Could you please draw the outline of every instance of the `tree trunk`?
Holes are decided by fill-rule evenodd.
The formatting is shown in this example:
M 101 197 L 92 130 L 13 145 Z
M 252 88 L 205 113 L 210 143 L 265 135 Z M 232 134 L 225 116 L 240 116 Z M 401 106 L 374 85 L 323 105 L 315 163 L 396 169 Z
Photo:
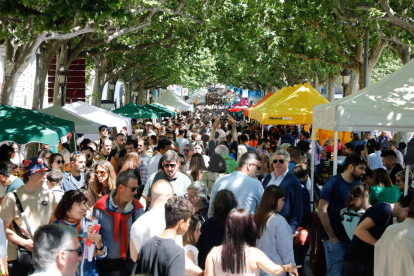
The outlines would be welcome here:
M 319 78 L 318 78 L 317 74 L 315 74 L 314 79 L 314 89 L 320 93 L 321 93 L 321 88 L 322 88 L 319 82 Z
M 328 76 L 327 83 L 327 99 L 331 102 L 335 101 L 335 95 L 336 79 L 337 79 L 336 77 L 329 74 Z
M 131 102 L 131 85 L 129 81 L 128 83 L 124 80 L 123 79 L 125 89 L 124 96 L 125 96 L 124 98 L 125 100 L 124 105 L 125 105 Z
M 347 87 L 345 96 L 351 95 L 352 94 L 356 92 L 357 92 L 359 77 L 358 73 L 354 70 L 350 70 L 351 74 L 350 81 L 348 87 Z
M 32 106 L 32 110 L 40 110 L 42 106 L 42 100 L 43 98 L 41 94 L 42 85 L 40 84 L 42 83 L 41 76 L 43 72 L 43 67 L 45 66 L 43 62 L 43 58 L 41 56 L 40 48 L 38 51 L 39 51 L 36 55 L 36 70 L 34 86 L 33 101 Z M 44 90 L 44 86 L 43 84 L 43 88 Z
M 143 84 L 142 86 L 140 85 L 138 96 L 137 104 L 142 106 L 146 104 L 146 90 L 147 89 L 143 88 Z

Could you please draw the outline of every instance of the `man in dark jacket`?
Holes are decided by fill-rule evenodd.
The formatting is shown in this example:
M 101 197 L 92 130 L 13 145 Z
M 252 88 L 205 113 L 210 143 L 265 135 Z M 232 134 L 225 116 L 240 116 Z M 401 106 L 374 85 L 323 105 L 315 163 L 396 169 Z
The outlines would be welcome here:
M 288 128 L 286 131 L 286 135 L 285 133 L 279 140 L 278 146 L 283 145 L 281 144 L 287 143 L 292 144 L 290 145 L 294 146 L 296 145 L 296 141 L 294 137 L 292 135 L 292 129 Z
M 290 157 L 289 153 L 283 150 L 279 150 L 275 152 L 273 159 L 273 164 L 274 171 L 264 179 L 263 184 L 264 189 L 269 185 L 275 185 L 279 186 L 285 190 L 284 206 L 279 214 L 283 216 L 289 224 L 292 230 L 292 233 L 295 233 L 297 228 L 300 224 L 302 220 L 303 212 L 303 198 L 301 184 L 298 178 L 288 169 L 289 165 Z

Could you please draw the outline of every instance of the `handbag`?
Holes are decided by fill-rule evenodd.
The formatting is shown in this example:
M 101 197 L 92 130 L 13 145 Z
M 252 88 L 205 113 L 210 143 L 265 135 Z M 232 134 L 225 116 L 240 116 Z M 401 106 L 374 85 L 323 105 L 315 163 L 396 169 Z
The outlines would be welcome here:
M 16 275 L 23 273 L 29 274 L 34 272 L 34 269 L 32 259 L 32 253 L 22 246 L 18 245 L 18 252 L 16 268 L 13 266 L 13 273 L 19 271 Z M 33 236 L 22 206 L 20 201 L 16 193 L 17 192 L 13 192 L 16 200 L 16 204 L 20 212 L 20 216 L 21 216 L 26 226 L 27 231 L 29 235 L 29 238 L 22 233 L 17 223 L 13 219 L 13 227 L 17 235 L 24 239 L 33 239 Z
M 310 234 L 309 236 L 310 230 L 310 226 L 305 226 L 307 227 L 298 227 L 296 231 L 296 234 L 293 240 L 293 246 L 294 250 L 305 250 L 309 249 L 310 243 Z

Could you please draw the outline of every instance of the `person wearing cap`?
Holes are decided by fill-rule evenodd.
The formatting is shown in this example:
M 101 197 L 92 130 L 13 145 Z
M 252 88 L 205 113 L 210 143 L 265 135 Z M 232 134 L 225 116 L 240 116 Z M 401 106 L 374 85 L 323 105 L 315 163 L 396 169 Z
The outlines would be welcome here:
M 24 162 L 24 168 L 23 181 L 25 184 L 13 192 L 6 195 L 0 213 L 0 217 L 3 221 L 6 235 L 8 242 L 8 257 L 9 275 L 12 276 L 28 275 L 34 271 L 33 266 L 20 263 L 17 258 L 18 254 L 18 246 L 30 252 L 33 252 L 33 243 L 32 236 L 39 227 L 53 222 L 55 219 L 53 212 L 58 204 L 52 191 L 44 189 L 42 186 L 46 178 L 46 173 L 49 169 L 42 158 L 37 157 Z M 24 216 L 30 228 L 29 231 L 16 203 L 16 197 L 18 198 L 24 211 Z
M 148 120 L 145 124 L 145 129 L 143 131 L 143 136 L 145 137 L 153 135 L 157 135 L 153 132 L 152 127 L 152 123 L 149 121 Z

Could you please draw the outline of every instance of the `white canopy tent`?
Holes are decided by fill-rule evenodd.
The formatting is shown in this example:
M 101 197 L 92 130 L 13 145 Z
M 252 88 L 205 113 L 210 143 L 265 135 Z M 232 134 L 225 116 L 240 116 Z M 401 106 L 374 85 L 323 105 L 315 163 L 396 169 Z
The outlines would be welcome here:
M 154 102 L 156 103 L 170 106 L 178 110 L 183 111 L 193 111 L 193 105 L 187 103 L 179 97 L 177 96 L 175 92 L 170 90 L 166 90 L 162 96 Z
M 127 132 L 130 135 L 132 131 L 131 126 L 131 119 L 111 112 L 106 111 L 100 108 L 87 104 L 83 102 L 74 102 L 76 103 L 69 104 L 64 106 L 63 109 L 76 114 L 91 121 L 98 123 L 100 125 L 106 125 L 109 127 L 116 127 L 118 131 L 126 126 Z M 97 128 L 93 130 L 97 134 L 96 139 L 100 138 L 99 137 L 99 133 Z
M 325 104 L 313 107 L 312 152 L 314 149 L 315 133 L 315 129 L 323 129 L 335 131 L 334 142 L 338 137 L 338 131 L 413 131 L 414 97 L 414 60 L 413 60 L 392 74 L 366 88 L 344 98 Z M 334 176 L 337 172 L 337 143 L 335 141 L 334 145 Z M 408 186 L 408 178 L 409 166 L 406 167 L 406 180 L 404 194 L 407 194 Z M 312 171 L 311 177 L 313 184 L 314 153 L 312 153 L 311 167 Z
M 58 118 L 74 122 L 75 126 L 76 133 L 84 133 L 84 137 L 91 139 L 97 138 L 98 135 L 97 132 L 98 129 L 101 124 L 87 119 L 69 111 L 69 110 L 63 108 L 59 106 L 52 106 L 38 111 L 48 115 L 54 116 Z
M 191 95 L 189 99 L 185 101 L 190 104 L 194 103 L 194 102 L 196 99 L 199 103 L 204 104 L 206 102 L 205 98 L 205 94 L 203 92 L 199 91 L 200 92 L 197 92 Z

